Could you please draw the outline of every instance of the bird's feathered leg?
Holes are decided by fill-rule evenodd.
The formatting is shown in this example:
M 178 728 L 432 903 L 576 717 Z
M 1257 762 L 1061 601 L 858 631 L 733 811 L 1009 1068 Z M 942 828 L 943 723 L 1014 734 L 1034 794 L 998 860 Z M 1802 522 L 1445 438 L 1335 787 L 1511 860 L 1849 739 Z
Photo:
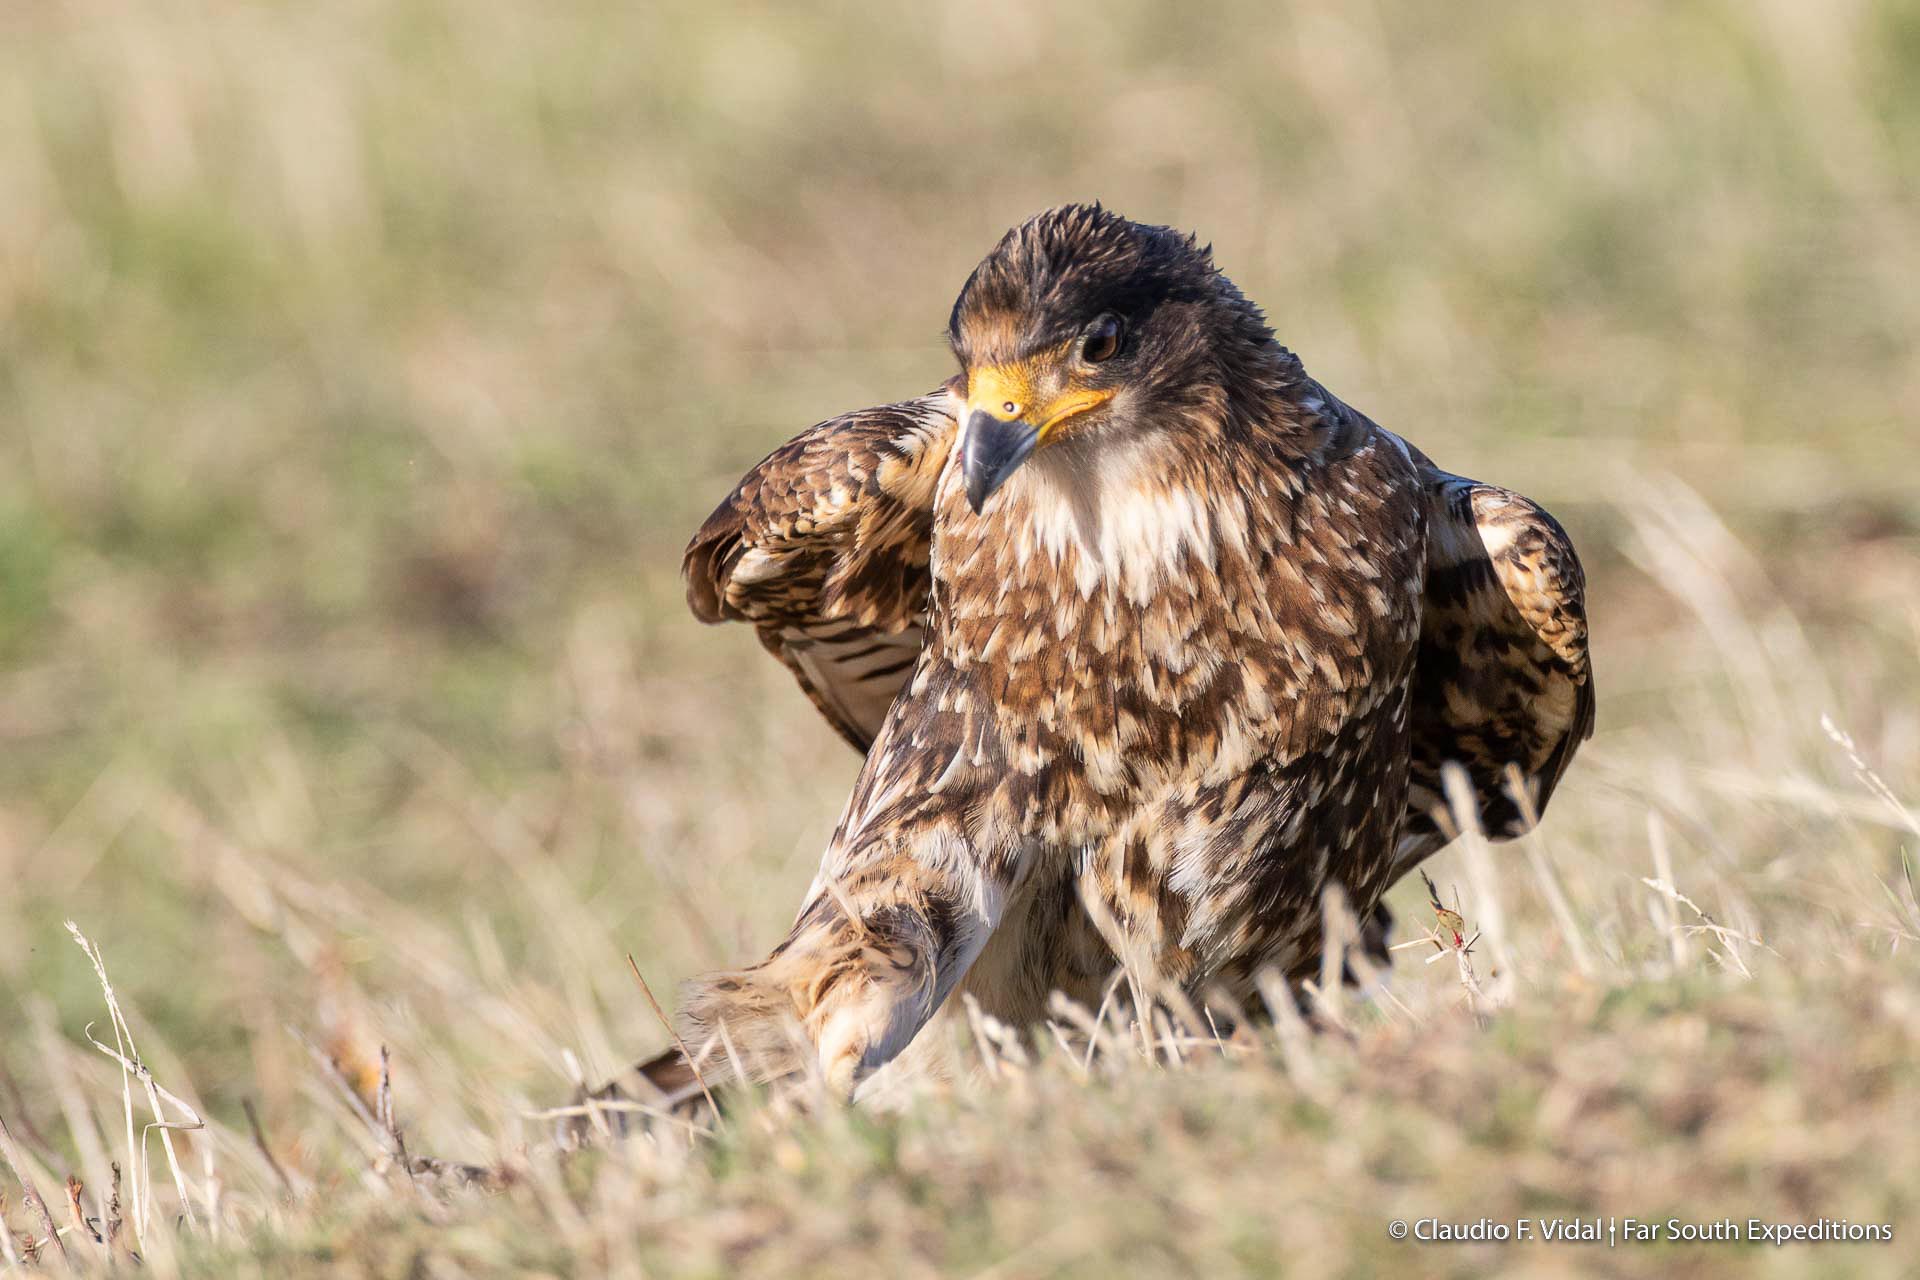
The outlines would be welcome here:
M 819 881 L 787 938 L 756 966 L 694 978 L 683 989 L 678 1025 L 684 1041 L 710 1063 L 717 1056 L 724 1074 L 765 1082 L 807 1071 L 811 1055 L 829 1089 L 846 1098 L 864 1078 L 901 1052 L 963 977 L 998 922 L 1008 891 L 951 841 L 931 841 L 916 850 L 882 849 L 838 862 L 839 875 Z

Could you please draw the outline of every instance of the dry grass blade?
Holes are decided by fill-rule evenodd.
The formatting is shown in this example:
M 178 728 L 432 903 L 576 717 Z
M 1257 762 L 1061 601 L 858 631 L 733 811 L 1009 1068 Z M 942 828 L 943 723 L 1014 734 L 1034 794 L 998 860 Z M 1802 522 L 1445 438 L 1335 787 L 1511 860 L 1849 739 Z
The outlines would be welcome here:
M 1116 971 L 1109 979 L 1103 988 L 1101 1001 L 1092 1014 L 1092 1029 L 1081 1065 L 1083 1072 L 1091 1072 L 1097 1054 L 1116 1052 L 1117 1042 L 1109 1028 L 1108 1016 L 1120 987 L 1126 979 L 1125 971 Z
M 1092 1010 L 1057 990 L 1050 996 L 1048 1005 L 1049 1027 L 1076 1079 L 1084 1082 L 1092 1078 L 1092 1060 L 1098 1052 L 1104 1029 Z M 1084 1047 L 1073 1043 L 1068 1034 L 1068 1027 L 1085 1038 Z
M 1334 1093 L 1316 1058 L 1312 1030 L 1302 1016 L 1293 992 L 1281 974 L 1269 968 L 1256 975 L 1256 986 L 1273 1022 L 1282 1065 L 1288 1077 L 1301 1092 L 1316 1102 L 1325 1105 L 1331 1101 Z
M 971 1039 L 980 1057 L 983 1068 L 989 1079 L 997 1083 L 1002 1080 L 1002 1069 L 997 1046 L 988 1036 L 984 1022 L 984 1016 L 977 999 L 970 993 L 962 993 Z
M 1739 945 L 1750 945 L 1778 954 L 1759 937 L 1739 932 L 1721 925 L 1688 896 L 1682 893 L 1668 880 L 1643 877 L 1641 882 L 1654 892 L 1657 900 L 1672 906 L 1683 906 L 1693 912 L 1699 923 L 1694 925 L 1681 925 L 1668 913 L 1668 929 L 1673 933 L 1697 932 L 1709 934 L 1724 943 L 1727 951 L 1713 953 L 1743 977 L 1752 978 L 1752 972 L 1739 953 Z
M 1902 876 L 1900 890 L 1896 890 L 1882 879 L 1882 889 L 1890 901 L 1896 914 L 1905 923 L 1884 926 L 1895 938 L 1895 946 L 1901 940 L 1920 942 L 1920 889 L 1916 888 L 1912 855 L 1903 849 L 1900 854 Z
M 42 1059 L 47 1064 L 49 1081 L 59 1105 L 66 1128 L 80 1158 L 81 1167 L 91 1179 L 104 1180 L 113 1163 L 107 1156 L 105 1138 L 84 1095 L 83 1073 L 74 1069 L 72 1048 L 58 1033 L 52 1008 L 43 1000 L 31 1004 L 31 1015 Z
M 628 1113 L 668 1122 L 699 1136 L 710 1136 L 713 1131 L 707 1127 L 664 1108 L 629 1099 L 615 1098 L 597 1099 L 588 1097 L 575 1104 L 521 1112 L 524 1118 L 545 1122 L 564 1119 L 580 1119 L 599 1120 L 606 1113 Z M 606 1129 L 602 1136 L 611 1136 L 611 1129 Z
M 145 1140 L 148 1133 L 158 1131 L 177 1193 L 182 1214 L 190 1228 L 199 1223 L 172 1138 L 172 1131 L 204 1129 L 204 1123 L 189 1105 L 158 1086 L 151 1073 L 139 1059 L 131 1031 L 107 974 L 102 955 L 71 919 L 64 926 L 91 962 L 105 997 L 118 1049 L 109 1047 L 88 1035 L 95 1048 L 120 1063 L 124 1079 L 137 1079 L 145 1092 L 154 1120 L 141 1129 L 141 1141 L 131 1154 L 136 1163 L 136 1231 L 144 1243 L 146 1223 L 141 1218 L 151 1212 L 151 1180 L 146 1171 Z M 189 1119 L 177 1122 L 168 1120 L 162 1101 L 163 1096 L 186 1113 Z M 132 1112 L 130 1091 L 126 1096 L 126 1113 L 131 1145 Z
M 1538 833 L 1541 817 L 1531 792 L 1518 768 L 1510 764 L 1506 771 L 1506 788 L 1530 834 L 1524 841 L 1523 850 L 1535 879 L 1548 903 L 1558 929 L 1578 970 L 1584 978 L 1596 977 L 1598 972 L 1586 939 L 1585 932 L 1575 917 L 1560 879 Z
M 1463 947 L 1459 952 L 1462 980 L 1479 1000 L 1498 1008 L 1512 1001 L 1516 979 L 1506 923 L 1506 915 L 1488 842 L 1479 824 L 1479 807 L 1466 771 L 1450 761 L 1443 767 L 1442 776 L 1450 816 L 1460 847 L 1462 859 L 1474 898 L 1474 908 L 1481 934 L 1486 938 L 1492 955 L 1494 971 L 1488 983 L 1482 984 L 1474 974 Z
M 1337 1027 L 1344 1027 L 1343 992 L 1349 949 L 1358 937 L 1358 924 L 1348 907 L 1345 894 L 1337 884 L 1330 884 L 1321 894 L 1322 940 L 1319 983 L 1309 989 L 1321 1014 Z
M 719 1123 L 720 1111 L 701 1068 L 700 1059 L 691 1052 L 645 980 L 631 952 L 625 956 L 630 969 L 654 1013 L 668 1033 L 677 1049 L 688 1064 L 717 1123 Z
M 1847 754 L 1857 776 L 1862 782 L 1889 811 L 1897 822 L 1916 836 L 1920 836 L 1920 816 L 1901 801 L 1891 788 L 1866 761 L 1852 736 L 1839 728 L 1830 715 L 1822 714 L 1821 722 L 1823 730 Z
M 1669 945 L 1672 971 L 1676 974 L 1683 971 L 1690 965 L 1685 936 L 1674 911 L 1676 894 L 1670 888 L 1674 881 L 1673 868 L 1664 825 L 1657 813 L 1651 812 L 1647 815 L 1647 833 L 1657 880 L 1645 881 L 1650 886 L 1667 886 L 1667 892 L 1653 899 L 1658 926 Z

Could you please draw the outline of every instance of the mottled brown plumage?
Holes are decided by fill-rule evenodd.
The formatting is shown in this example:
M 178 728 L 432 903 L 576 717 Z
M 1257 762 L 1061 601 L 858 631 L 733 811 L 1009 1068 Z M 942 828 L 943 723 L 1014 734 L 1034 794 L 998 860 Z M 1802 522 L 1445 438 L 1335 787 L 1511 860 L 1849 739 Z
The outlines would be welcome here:
M 1323 892 L 1336 885 L 1361 912 L 1447 837 L 1435 818 L 1443 762 L 1465 766 L 1490 835 L 1514 836 L 1545 803 L 1594 719 L 1580 565 L 1560 525 L 1520 495 L 1451 475 L 1316 384 L 1193 239 L 1080 205 L 1045 213 L 1009 233 L 966 282 L 949 324 L 962 374 L 928 397 L 822 422 L 760 463 L 696 534 L 685 559 L 690 604 L 703 621 L 747 620 L 866 763 L 790 935 L 758 966 L 693 982 L 683 998 L 682 1033 L 696 1047 L 724 1037 L 752 1075 L 781 1075 L 814 1055 L 829 1082 L 847 1092 L 902 1051 L 957 989 L 1014 1026 L 1038 1021 L 1053 990 L 1091 1003 L 1117 964 L 1145 991 L 1246 1000 L 1261 968 L 1297 975 L 1317 960 Z M 1507 787 L 1510 769 L 1525 781 L 1524 810 Z

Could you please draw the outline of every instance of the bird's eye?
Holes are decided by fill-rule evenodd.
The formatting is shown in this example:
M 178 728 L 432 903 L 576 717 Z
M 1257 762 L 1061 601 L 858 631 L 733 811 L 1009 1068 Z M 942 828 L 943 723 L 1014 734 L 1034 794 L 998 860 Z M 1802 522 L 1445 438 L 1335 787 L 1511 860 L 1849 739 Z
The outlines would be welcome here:
M 1119 316 L 1105 312 L 1088 327 L 1082 341 L 1081 358 L 1088 363 L 1100 363 L 1112 358 L 1120 349 L 1124 336 L 1124 326 Z

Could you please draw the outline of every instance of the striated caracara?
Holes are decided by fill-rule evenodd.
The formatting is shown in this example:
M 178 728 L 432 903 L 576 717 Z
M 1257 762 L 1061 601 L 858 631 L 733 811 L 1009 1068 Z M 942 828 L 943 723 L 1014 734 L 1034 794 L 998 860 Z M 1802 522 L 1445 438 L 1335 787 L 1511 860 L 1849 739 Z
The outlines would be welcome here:
M 1015 1027 L 1042 1020 L 1054 991 L 1092 1005 L 1119 966 L 1140 992 L 1250 1003 L 1259 970 L 1298 976 L 1318 961 L 1324 891 L 1335 885 L 1363 916 L 1397 878 L 1446 842 L 1440 768 L 1464 766 L 1488 834 L 1509 838 L 1543 807 L 1594 719 L 1581 568 L 1566 534 L 1550 515 L 1519 494 L 1450 474 L 1317 384 L 1194 238 L 1085 205 L 1049 210 L 1009 232 L 970 276 L 952 310 L 948 336 L 962 372 L 933 395 L 841 416 L 808 430 L 754 468 L 694 537 L 684 560 L 690 604 L 702 621 L 746 620 L 866 762 L 789 935 L 758 965 L 694 980 L 682 996 L 681 1036 L 721 1076 L 729 1061 L 764 1079 L 817 1063 L 828 1084 L 849 1095 L 963 991 Z

